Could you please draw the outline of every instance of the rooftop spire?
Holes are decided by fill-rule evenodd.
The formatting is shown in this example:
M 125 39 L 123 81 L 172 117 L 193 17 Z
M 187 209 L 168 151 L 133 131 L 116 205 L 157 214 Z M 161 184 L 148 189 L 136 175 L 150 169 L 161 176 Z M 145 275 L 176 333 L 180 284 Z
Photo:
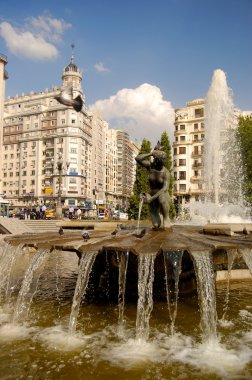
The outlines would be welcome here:
M 71 58 L 70 63 L 73 64 L 74 64 L 74 48 L 75 46 L 72 42 L 71 47 Z

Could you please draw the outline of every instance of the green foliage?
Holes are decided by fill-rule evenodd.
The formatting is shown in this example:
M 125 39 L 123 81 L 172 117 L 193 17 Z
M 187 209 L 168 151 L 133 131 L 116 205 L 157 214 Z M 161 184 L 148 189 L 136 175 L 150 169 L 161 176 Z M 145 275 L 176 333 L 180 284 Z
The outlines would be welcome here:
M 239 118 L 239 125 L 237 129 L 237 132 L 240 143 L 242 159 L 245 172 L 244 185 L 244 191 L 247 201 L 252 208 L 252 115 L 248 116 Z
M 174 219 L 175 215 L 176 217 L 175 205 L 174 207 L 173 196 L 173 184 L 174 184 L 172 172 L 172 157 L 171 146 L 168 135 L 166 132 L 163 132 L 161 136 L 160 143 L 163 148 L 162 150 L 166 152 L 167 156 L 166 164 L 165 165 L 169 171 L 170 177 L 169 191 L 170 201 L 170 208 L 169 215 L 171 219 Z
M 133 189 L 133 194 L 130 198 L 129 203 L 129 207 L 127 211 L 130 219 L 138 219 L 139 206 L 140 198 L 140 194 L 144 192 L 147 193 L 149 192 L 148 174 L 146 169 L 138 164 L 137 164 L 135 181 Z M 151 153 L 151 144 L 149 140 L 143 139 L 139 154 L 146 153 Z M 142 210 L 141 215 L 141 219 L 145 219 L 149 217 L 149 208 L 147 204 L 144 204 Z

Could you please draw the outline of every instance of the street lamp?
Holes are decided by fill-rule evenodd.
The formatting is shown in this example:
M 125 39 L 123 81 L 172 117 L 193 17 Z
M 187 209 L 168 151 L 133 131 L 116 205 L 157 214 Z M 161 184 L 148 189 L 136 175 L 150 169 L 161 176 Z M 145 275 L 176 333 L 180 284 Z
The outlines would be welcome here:
M 61 202 L 62 192 L 61 185 L 62 187 L 62 180 L 63 174 L 64 176 L 67 175 L 62 173 L 65 169 L 63 163 L 62 151 L 61 153 L 60 151 L 58 154 L 58 159 L 56 163 L 57 171 L 58 169 L 58 174 L 53 174 L 52 173 L 53 177 L 58 177 L 58 192 L 56 210 L 56 218 L 58 219 L 62 219 L 62 206 Z M 68 160 L 66 163 L 66 170 L 69 168 L 70 164 L 70 163 Z M 54 168 L 54 159 L 51 159 L 51 163 L 53 168 Z

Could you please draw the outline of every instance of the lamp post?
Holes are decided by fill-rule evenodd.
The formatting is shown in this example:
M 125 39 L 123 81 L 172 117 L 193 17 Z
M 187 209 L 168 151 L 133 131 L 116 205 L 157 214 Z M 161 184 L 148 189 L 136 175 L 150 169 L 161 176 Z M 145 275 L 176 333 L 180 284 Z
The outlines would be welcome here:
M 61 185 L 62 187 L 62 179 L 63 175 L 67 175 L 62 173 L 65 169 L 63 163 L 63 161 L 62 152 L 59 152 L 58 155 L 58 159 L 56 163 L 56 167 L 58 171 L 58 174 L 53 174 L 53 177 L 58 177 L 58 191 L 56 209 L 56 218 L 58 219 L 62 219 L 62 206 L 61 202 L 62 192 Z M 69 168 L 70 162 L 67 161 L 66 164 L 66 170 Z M 52 159 L 51 162 L 53 169 L 54 167 L 54 159 Z

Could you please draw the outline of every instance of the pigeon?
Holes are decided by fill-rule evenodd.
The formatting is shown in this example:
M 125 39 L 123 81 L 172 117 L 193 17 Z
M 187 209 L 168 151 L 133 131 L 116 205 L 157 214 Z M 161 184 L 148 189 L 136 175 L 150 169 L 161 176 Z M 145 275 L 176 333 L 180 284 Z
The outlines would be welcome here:
M 146 233 L 146 229 L 144 227 L 142 230 L 138 231 L 135 233 L 133 233 L 133 237 L 134 236 L 138 238 L 142 238 Z
M 91 238 L 90 237 L 90 236 L 88 231 L 84 229 L 85 230 L 82 230 L 81 234 L 84 240 L 85 241 L 86 241 Z
M 243 234 L 245 235 L 249 235 L 250 233 L 245 226 L 243 229 Z
M 63 229 L 64 228 L 60 227 L 58 232 L 59 232 L 60 235 L 63 235 L 64 233 Z
M 64 88 L 59 95 L 55 96 L 55 99 L 60 103 L 67 106 L 73 107 L 75 111 L 80 112 L 82 108 L 83 104 L 83 102 L 80 95 L 78 95 L 74 100 L 73 97 L 73 87 L 71 86 L 67 86 L 69 87 Z
M 111 235 L 116 236 L 120 233 L 121 228 L 119 224 L 117 224 L 117 228 L 111 233 Z

